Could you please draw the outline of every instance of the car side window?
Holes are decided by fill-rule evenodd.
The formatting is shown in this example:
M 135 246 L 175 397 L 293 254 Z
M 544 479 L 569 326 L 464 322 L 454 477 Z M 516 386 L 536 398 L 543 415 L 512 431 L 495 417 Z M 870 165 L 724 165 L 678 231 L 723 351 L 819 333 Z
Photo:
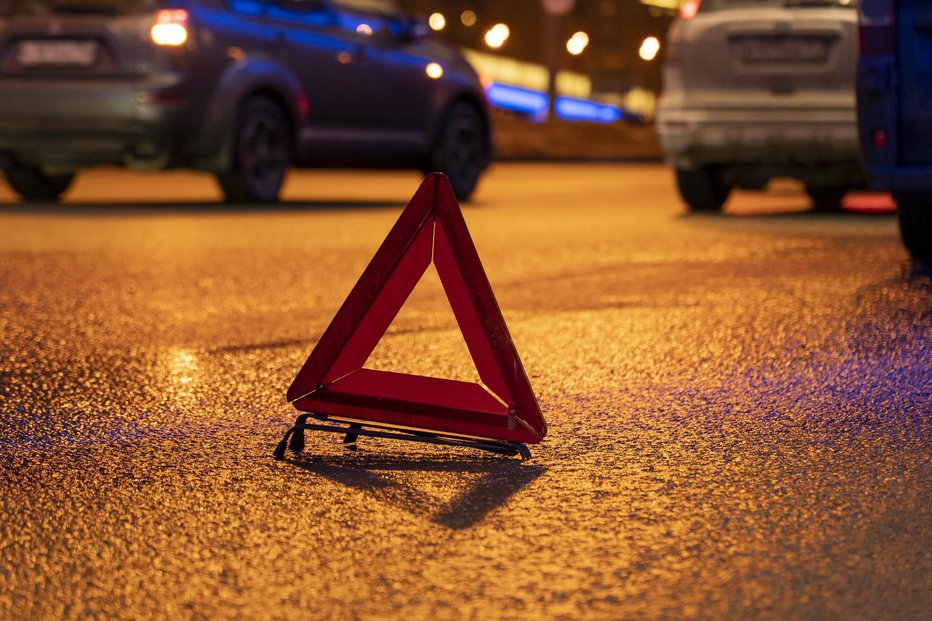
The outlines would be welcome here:
M 335 16 L 322 0 L 230 0 L 231 9 L 242 14 L 268 17 L 273 19 L 312 25 L 332 25 L 336 23 Z
M 338 10 L 340 27 L 349 31 L 353 31 L 362 36 L 370 36 L 374 35 L 383 36 L 389 35 L 400 36 L 404 28 L 404 16 L 394 3 L 386 0 L 333 0 L 333 3 Z
M 333 0 L 335 5 L 348 11 L 358 12 L 373 15 L 378 15 L 387 18 L 399 18 L 403 16 L 397 5 L 389 0 Z
M 254 16 L 262 15 L 264 3 L 258 0 L 229 0 L 229 6 L 231 10 L 237 13 L 245 15 Z
M 328 25 L 333 23 L 333 15 L 324 5 L 321 0 L 266 0 L 266 15 L 272 18 L 308 24 L 321 25 Z

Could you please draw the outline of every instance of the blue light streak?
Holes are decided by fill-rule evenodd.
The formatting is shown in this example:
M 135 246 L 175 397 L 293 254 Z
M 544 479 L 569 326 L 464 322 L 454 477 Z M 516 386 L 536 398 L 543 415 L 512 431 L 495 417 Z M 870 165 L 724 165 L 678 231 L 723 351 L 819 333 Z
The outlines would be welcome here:
M 495 107 L 528 115 L 542 120 L 548 118 L 549 98 L 544 92 L 498 83 L 492 83 L 486 89 L 486 94 L 489 101 Z M 618 107 L 589 100 L 562 96 L 555 99 L 555 110 L 557 117 L 571 121 L 586 121 L 604 123 L 616 122 L 623 118 L 622 110 Z

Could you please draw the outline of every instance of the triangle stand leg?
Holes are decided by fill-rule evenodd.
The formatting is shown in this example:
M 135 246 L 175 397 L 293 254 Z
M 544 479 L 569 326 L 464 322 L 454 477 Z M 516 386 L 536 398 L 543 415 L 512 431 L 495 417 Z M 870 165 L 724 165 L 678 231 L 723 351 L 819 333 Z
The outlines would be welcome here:
M 295 425 L 286 432 L 283 439 L 276 447 L 273 454 L 277 460 L 284 459 L 286 448 L 297 454 L 304 449 L 304 432 L 308 430 L 344 434 L 343 444 L 350 448 L 354 448 L 358 436 L 365 436 L 477 449 L 507 456 L 520 456 L 522 461 L 529 459 L 531 454 L 526 444 L 500 440 L 469 438 L 379 426 L 364 426 L 360 423 L 352 423 L 347 425 L 307 423 L 309 416 L 327 423 L 327 415 L 301 414 L 296 420 Z
M 305 438 L 303 429 L 298 429 L 297 427 L 305 424 L 310 415 L 308 414 L 303 414 L 298 416 L 295 422 L 295 427 L 288 445 L 289 449 L 296 454 L 302 452 L 305 446 Z
M 361 424 L 354 423 L 349 425 L 349 432 L 344 436 L 343 443 L 345 445 L 352 445 L 356 443 L 359 434 L 353 432 L 353 430 L 358 430 L 362 428 Z

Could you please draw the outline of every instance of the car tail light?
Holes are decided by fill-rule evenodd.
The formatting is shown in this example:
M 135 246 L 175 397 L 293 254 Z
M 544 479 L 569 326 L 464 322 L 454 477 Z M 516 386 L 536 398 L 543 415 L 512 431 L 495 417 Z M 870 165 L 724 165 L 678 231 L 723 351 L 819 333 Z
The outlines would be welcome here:
M 157 11 L 154 22 L 150 30 L 150 38 L 156 45 L 176 47 L 185 44 L 189 37 L 189 16 L 187 11 L 182 9 L 165 9 Z
M 679 17 L 683 19 L 692 19 L 699 11 L 702 0 L 687 0 L 682 5 L 680 10 Z
M 891 55 L 895 54 L 896 48 L 895 11 L 895 0 L 860 0 L 858 4 L 859 36 L 861 56 L 870 56 Z

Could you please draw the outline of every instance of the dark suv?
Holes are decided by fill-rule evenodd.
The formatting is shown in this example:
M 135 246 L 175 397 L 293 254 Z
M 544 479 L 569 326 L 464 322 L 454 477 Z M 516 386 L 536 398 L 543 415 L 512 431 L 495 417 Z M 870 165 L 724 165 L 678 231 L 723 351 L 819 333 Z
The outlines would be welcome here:
M 0 162 L 11 186 L 26 200 L 53 200 L 65 191 L 78 168 L 104 164 L 146 170 L 187 167 L 214 172 L 229 201 L 275 201 L 288 167 L 409 168 L 447 172 L 461 201 L 471 194 L 490 157 L 490 130 L 486 102 L 477 75 L 459 53 L 428 38 L 424 23 L 405 17 L 390 0 L 0 0 Z
M 891 192 L 896 200 L 901 234 L 904 244 L 913 257 L 932 263 L 932 4 L 927 0 L 861 0 L 859 5 L 861 53 L 857 84 L 858 120 L 862 152 L 870 184 L 873 189 Z

